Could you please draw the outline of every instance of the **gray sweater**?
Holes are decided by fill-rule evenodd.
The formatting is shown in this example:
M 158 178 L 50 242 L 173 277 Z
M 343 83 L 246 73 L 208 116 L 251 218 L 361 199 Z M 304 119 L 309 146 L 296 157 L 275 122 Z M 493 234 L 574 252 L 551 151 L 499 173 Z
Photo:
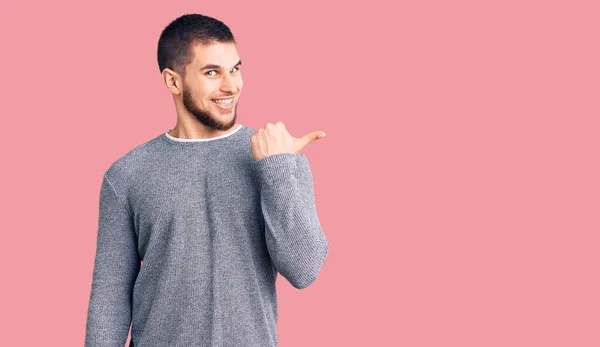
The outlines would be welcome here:
M 275 282 L 278 272 L 298 290 L 307 287 L 316 279 L 328 254 L 328 242 L 321 228 L 316 209 L 312 175 L 307 158 L 302 152 L 274 154 L 257 161 L 253 158 L 249 138 L 256 130 L 238 123 L 236 129 L 224 135 L 208 139 L 178 140 L 165 132 L 132 150 L 114 162 L 105 172 L 100 190 L 98 235 L 86 328 L 85 347 L 124 347 L 131 323 L 132 347 L 258 347 L 277 346 L 277 299 Z

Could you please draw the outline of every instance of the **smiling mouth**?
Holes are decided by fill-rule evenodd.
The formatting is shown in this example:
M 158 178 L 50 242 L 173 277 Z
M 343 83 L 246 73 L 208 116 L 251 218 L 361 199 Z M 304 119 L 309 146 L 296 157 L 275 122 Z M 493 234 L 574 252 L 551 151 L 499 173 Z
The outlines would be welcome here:
M 218 106 L 219 108 L 227 110 L 227 109 L 231 109 L 233 106 L 233 99 L 235 98 L 231 97 L 233 98 L 221 99 L 211 99 L 211 103 L 212 102 Z

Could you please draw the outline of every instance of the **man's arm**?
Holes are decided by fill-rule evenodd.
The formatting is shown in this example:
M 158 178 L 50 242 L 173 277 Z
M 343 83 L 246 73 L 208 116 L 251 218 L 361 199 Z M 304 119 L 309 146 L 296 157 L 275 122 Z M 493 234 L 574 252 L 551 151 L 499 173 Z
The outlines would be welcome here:
M 133 286 L 140 268 L 140 260 L 137 249 L 137 240 L 132 217 L 105 174 L 101 188 L 99 207 L 99 219 L 96 251 L 86 327 L 85 347 L 98 347 L 102 346 L 123 347 L 127 339 L 131 321 Z
M 264 218 L 266 242 L 270 256 L 276 268 L 295 288 L 302 289 L 310 285 L 317 277 L 328 254 L 328 242 L 321 228 L 315 205 L 313 179 L 308 160 L 303 152 L 297 154 L 289 153 L 281 153 L 265 157 L 255 162 L 257 172 L 259 176 L 261 195 L 261 207 Z

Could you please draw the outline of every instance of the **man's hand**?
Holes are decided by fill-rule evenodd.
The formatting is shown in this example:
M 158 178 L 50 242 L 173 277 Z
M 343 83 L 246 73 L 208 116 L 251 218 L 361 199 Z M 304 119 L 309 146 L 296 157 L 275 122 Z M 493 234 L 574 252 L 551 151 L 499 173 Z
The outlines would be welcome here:
M 305 145 L 318 139 L 325 137 L 325 133 L 322 131 L 315 131 L 307 134 L 300 138 L 296 138 L 290 135 L 281 121 L 274 124 L 267 123 L 265 127 L 257 130 L 250 138 L 252 152 L 253 156 L 257 161 L 268 156 L 281 153 L 291 153 L 296 154 L 300 152 Z

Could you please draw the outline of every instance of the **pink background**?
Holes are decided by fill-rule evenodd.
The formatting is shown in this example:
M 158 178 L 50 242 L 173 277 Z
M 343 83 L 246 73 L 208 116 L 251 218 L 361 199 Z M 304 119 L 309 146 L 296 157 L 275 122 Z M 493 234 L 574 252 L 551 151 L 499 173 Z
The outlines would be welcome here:
M 175 110 L 170 94 L 160 79 L 155 47 L 162 29 L 180 14 L 197 12 L 222 20 L 233 30 L 244 66 L 244 85 L 239 108 L 239 123 L 258 128 L 281 119 L 295 137 L 314 130 L 325 130 L 327 137 L 305 147 L 313 172 L 319 217 L 330 244 L 330 254 L 317 281 L 303 291 L 278 278 L 280 347 L 321 346 L 600 346 L 600 236 L 599 199 L 600 33 L 598 1 L 359 1 L 318 1 L 295 2 L 116 2 L 5 2 L 0 7 L 2 86 L 2 191 L 1 291 L 2 346 L 83 346 L 96 242 L 99 191 L 103 172 L 124 153 L 175 125 Z

